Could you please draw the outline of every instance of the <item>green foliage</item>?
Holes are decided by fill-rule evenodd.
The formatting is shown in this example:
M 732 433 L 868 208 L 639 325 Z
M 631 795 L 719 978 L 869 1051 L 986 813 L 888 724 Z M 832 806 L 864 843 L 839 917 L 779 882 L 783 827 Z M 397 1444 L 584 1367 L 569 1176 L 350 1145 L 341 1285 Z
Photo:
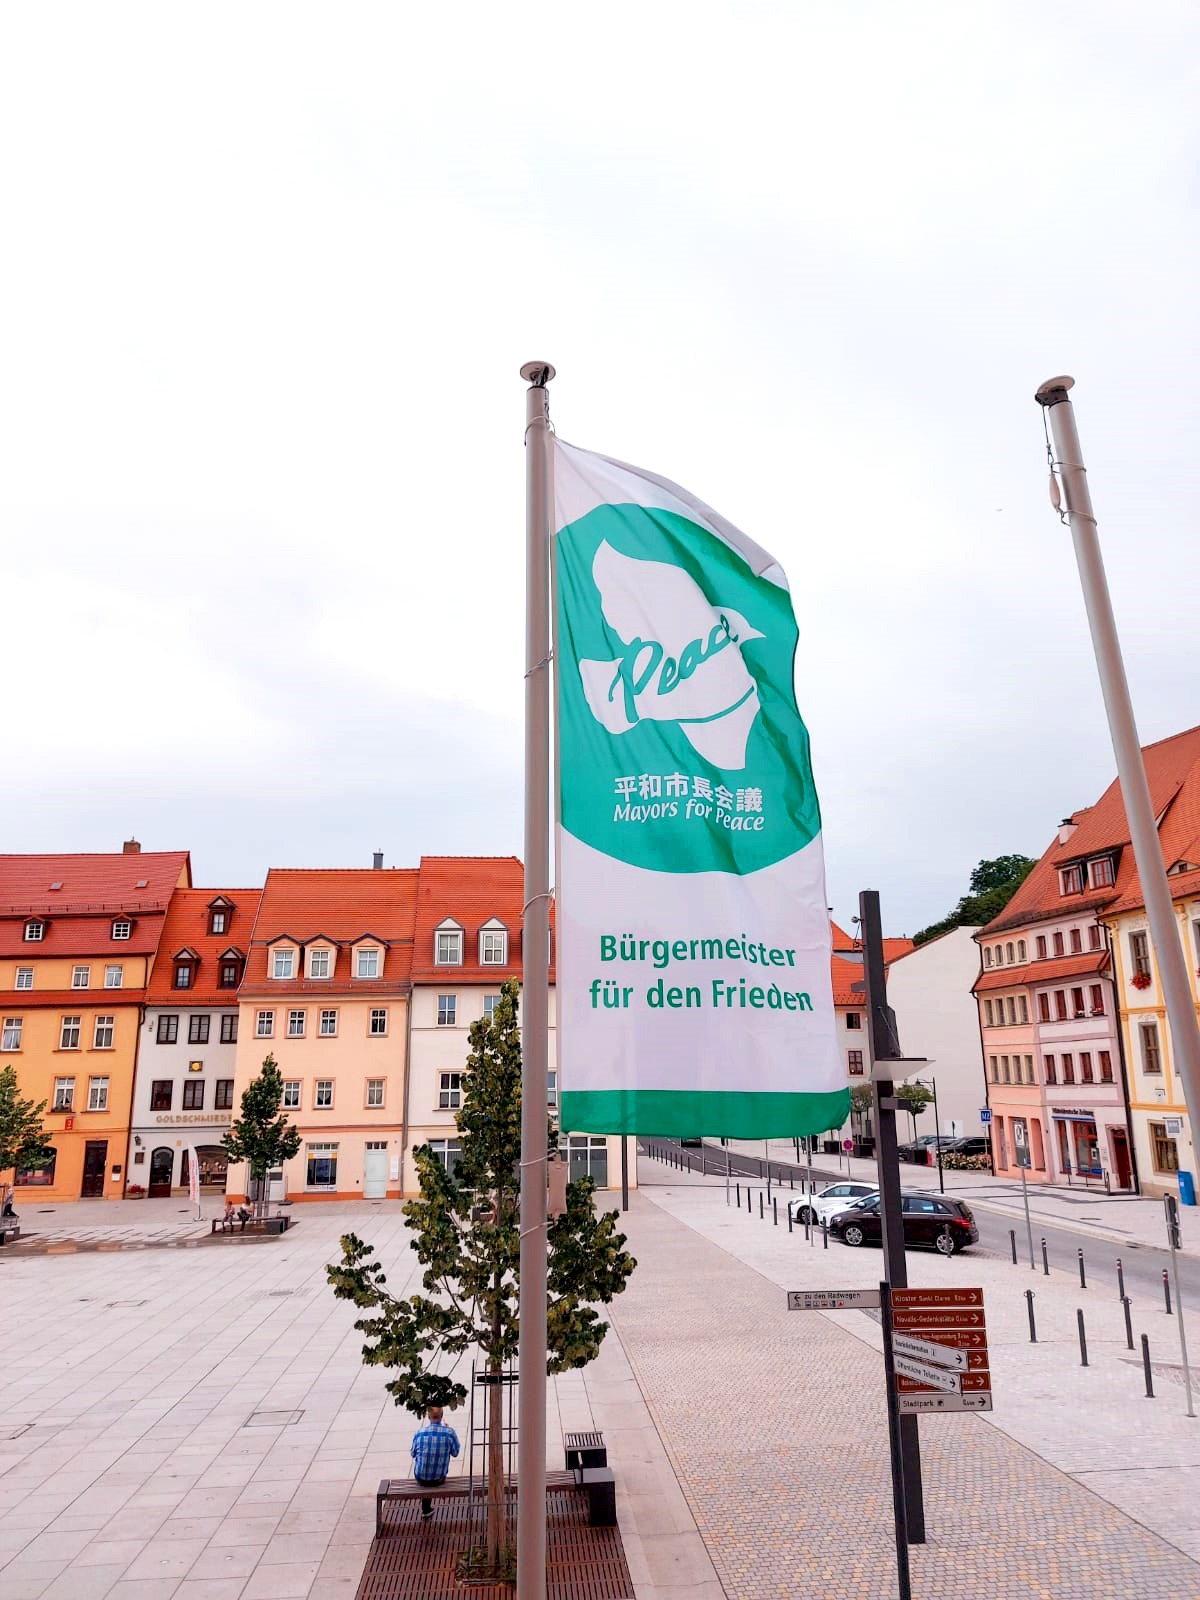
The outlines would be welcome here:
M 931 1091 L 917 1079 L 896 1088 L 895 1097 L 899 1105 L 907 1111 L 912 1121 L 913 1137 L 916 1138 L 916 1118 L 930 1103 L 933 1097 Z
M 54 1148 L 45 1137 L 42 1117 L 46 1106 L 45 1099 L 37 1104 L 19 1094 L 16 1071 L 12 1065 L 7 1065 L 0 1072 L 0 1174 L 15 1168 L 27 1169 L 41 1166 L 50 1160 Z
M 351 1233 L 341 1238 L 342 1260 L 326 1268 L 334 1294 L 368 1313 L 354 1324 L 366 1337 L 362 1359 L 398 1373 L 385 1385 L 395 1403 L 420 1416 L 430 1403 L 451 1407 L 465 1399 L 465 1386 L 440 1370 L 474 1347 L 495 1371 L 516 1354 L 518 1333 L 521 1058 L 518 1025 L 518 984 L 507 981 L 491 1017 L 472 1024 L 462 1106 L 456 1117 L 462 1156 L 451 1174 L 426 1145 L 414 1153 L 421 1194 L 403 1207 L 422 1272 L 423 1293 L 394 1297 L 372 1249 Z M 608 1328 L 593 1309 L 622 1292 L 635 1265 L 616 1226 L 617 1212 L 595 1213 L 590 1178 L 568 1184 L 566 1210 L 549 1224 L 547 1344 L 549 1374 L 583 1366 L 595 1358 Z M 552 1149 L 553 1131 L 547 1117 L 547 1149 Z
M 987 1154 L 973 1155 L 968 1155 L 952 1151 L 942 1151 L 941 1164 L 945 1170 L 980 1171 L 990 1171 L 990 1162 Z
M 865 1085 L 856 1085 L 850 1089 L 850 1097 L 851 1117 L 860 1121 L 865 1117 L 873 1103 L 873 1090 Z
M 298 1153 L 301 1141 L 299 1132 L 282 1112 L 282 1077 L 272 1054 L 264 1059 L 260 1073 L 247 1087 L 241 1098 L 241 1113 L 222 1140 L 222 1146 L 231 1160 L 247 1163 L 252 1178 L 263 1181 L 271 1168 L 278 1166 Z
M 914 934 L 914 944 L 918 946 L 959 926 L 984 926 L 1001 913 L 1036 863 L 1031 858 L 1018 854 L 1010 854 L 989 860 L 981 860 L 973 870 L 970 877 L 971 893 L 962 897 L 955 909 L 944 918 Z

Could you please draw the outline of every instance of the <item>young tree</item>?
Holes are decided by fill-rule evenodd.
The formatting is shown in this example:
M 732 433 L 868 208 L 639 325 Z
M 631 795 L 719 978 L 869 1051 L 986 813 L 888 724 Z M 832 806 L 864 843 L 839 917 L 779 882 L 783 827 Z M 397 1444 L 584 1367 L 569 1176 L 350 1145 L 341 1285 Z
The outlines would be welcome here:
M 850 1091 L 850 1109 L 852 1121 L 858 1121 L 860 1131 L 864 1119 L 871 1108 L 873 1103 L 873 1092 L 871 1088 L 865 1085 L 854 1085 Z
M 517 982 L 506 982 L 492 1016 L 472 1024 L 461 1111 L 456 1116 L 462 1154 L 450 1172 L 426 1145 L 414 1153 L 421 1195 L 404 1206 L 426 1291 L 400 1299 L 387 1291 L 385 1275 L 371 1248 L 351 1233 L 341 1238 L 342 1260 L 326 1269 L 335 1294 L 369 1313 L 354 1324 L 365 1336 L 363 1363 L 391 1368 L 397 1373 L 386 1385 L 396 1404 L 419 1416 L 431 1405 L 456 1406 L 466 1398 L 466 1387 L 444 1370 L 473 1348 L 482 1353 L 489 1375 L 497 1378 L 518 1349 L 518 1316 L 521 1071 Z M 551 1375 L 588 1364 L 597 1354 L 608 1328 L 593 1308 L 622 1292 L 635 1265 L 616 1226 L 617 1212 L 596 1213 L 592 1204 L 592 1180 L 586 1177 L 567 1185 L 566 1210 L 549 1222 L 547 1372 Z M 498 1577 L 508 1556 L 503 1546 L 504 1473 L 501 1384 L 488 1386 L 487 1531 L 482 1576 Z M 553 1148 L 553 1129 L 547 1116 L 547 1150 Z
M 258 1180 L 257 1216 L 264 1217 L 267 1207 L 267 1172 L 297 1154 L 301 1141 L 299 1132 L 281 1111 L 283 1082 L 273 1055 L 269 1054 L 263 1061 L 260 1073 L 248 1086 L 241 1097 L 241 1113 L 222 1140 L 222 1147 L 231 1160 L 248 1163 L 251 1180 Z
M 38 1168 L 51 1158 L 54 1149 L 45 1136 L 42 1117 L 46 1104 L 45 1100 L 37 1104 L 19 1094 L 15 1068 L 9 1064 L 0 1071 L 0 1176 L 12 1169 Z
M 932 1100 L 933 1096 L 930 1090 L 918 1080 L 897 1087 L 894 1098 L 908 1110 L 912 1124 L 913 1139 L 916 1140 L 916 1118 Z

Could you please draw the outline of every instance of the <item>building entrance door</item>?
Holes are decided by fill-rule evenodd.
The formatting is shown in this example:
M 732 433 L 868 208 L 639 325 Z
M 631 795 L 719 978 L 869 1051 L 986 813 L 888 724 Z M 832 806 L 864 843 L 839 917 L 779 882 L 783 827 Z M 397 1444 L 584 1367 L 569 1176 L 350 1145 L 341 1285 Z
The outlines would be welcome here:
M 151 1157 L 148 1190 L 148 1197 L 169 1197 L 171 1193 L 174 1153 L 171 1148 L 161 1147 L 154 1150 Z
M 1115 1128 L 1110 1131 L 1110 1135 L 1113 1163 L 1117 1179 L 1118 1187 L 1124 1190 L 1132 1187 L 1132 1172 L 1126 1130 Z
M 387 1173 L 387 1142 L 369 1142 L 365 1145 L 364 1161 L 363 1197 L 371 1200 L 386 1197 Z
M 81 1197 L 101 1197 L 103 1193 L 107 1152 L 107 1140 L 87 1140 L 85 1147 Z

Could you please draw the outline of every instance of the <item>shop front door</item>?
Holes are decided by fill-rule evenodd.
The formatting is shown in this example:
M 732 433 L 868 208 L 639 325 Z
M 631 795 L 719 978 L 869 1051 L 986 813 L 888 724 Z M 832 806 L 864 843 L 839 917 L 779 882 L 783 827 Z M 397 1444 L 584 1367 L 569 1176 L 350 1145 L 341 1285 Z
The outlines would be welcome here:
M 1118 1187 L 1123 1190 L 1131 1188 L 1132 1172 L 1127 1135 L 1124 1129 L 1113 1128 L 1110 1133 L 1113 1164 L 1116 1175 Z
M 386 1194 L 387 1178 L 387 1142 L 368 1142 L 365 1147 L 364 1158 L 363 1197 L 370 1199 L 384 1198 Z
M 106 1162 L 107 1158 L 107 1140 L 88 1140 L 85 1146 L 85 1150 L 81 1193 L 81 1197 L 99 1197 L 103 1195 Z
M 161 1147 L 154 1150 L 151 1157 L 148 1191 L 148 1197 L 169 1197 L 171 1193 L 174 1153 L 171 1148 Z

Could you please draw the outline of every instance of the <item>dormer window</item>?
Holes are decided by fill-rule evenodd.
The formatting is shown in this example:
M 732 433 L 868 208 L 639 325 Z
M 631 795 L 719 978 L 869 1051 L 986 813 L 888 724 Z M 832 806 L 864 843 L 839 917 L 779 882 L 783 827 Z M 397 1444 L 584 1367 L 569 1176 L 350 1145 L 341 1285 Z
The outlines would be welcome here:
M 1071 866 L 1060 869 L 1060 894 L 1064 896 L 1083 893 L 1084 885 L 1083 866 L 1076 864 Z
M 380 951 L 377 947 L 369 946 L 356 949 L 354 976 L 361 979 L 377 979 L 380 975 Z
M 497 923 L 483 927 L 480 932 L 480 963 L 484 965 L 505 965 L 508 959 L 507 944 L 508 934 L 504 926 Z
M 985 946 L 983 951 L 984 957 L 984 962 L 986 967 L 992 967 L 993 960 L 991 947 Z
M 208 904 L 208 929 L 209 935 L 220 935 L 228 931 L 229 921 L 233 908 L 232 904 L 221 895 Z
M 236 988 L 240 982 L 243 964 L 241 952 L 231 947 L 218 958 L 218 988 Z
M 272 958 L 272 978 L 276 980 L 289 980 L 294 977 L 295 957 L 295 951 L 291 948 L 281 948 L 273 951 Z
M 1100 888 L 1112 886 L 1115 880 L 1113 860 L 1111 856 L 1103 856 L 1091 860 L 1088 864 L 1090 883 L 1093 888 Z
M 313 979 L 328 980 L 331 975 L 331 950 L 327 947 L 309 948 L 307 953 L 308 965 L 308 978 Z
M 461 965 L 463 961 L 463 931 L 456 923 L 448 922 L 435 931 L 435 950 L 434 957 L 436 965 Z
M 46 923 L 36 919 L 25 922 L 23 936 L 25 942 L 43 942 L 45 933 Z
M 132 931 L 132 920 L 125 918 L 120 918 L 113 921 L 111 927 L 111 937 L 113 941 L 121 942 L 130 940 Z

